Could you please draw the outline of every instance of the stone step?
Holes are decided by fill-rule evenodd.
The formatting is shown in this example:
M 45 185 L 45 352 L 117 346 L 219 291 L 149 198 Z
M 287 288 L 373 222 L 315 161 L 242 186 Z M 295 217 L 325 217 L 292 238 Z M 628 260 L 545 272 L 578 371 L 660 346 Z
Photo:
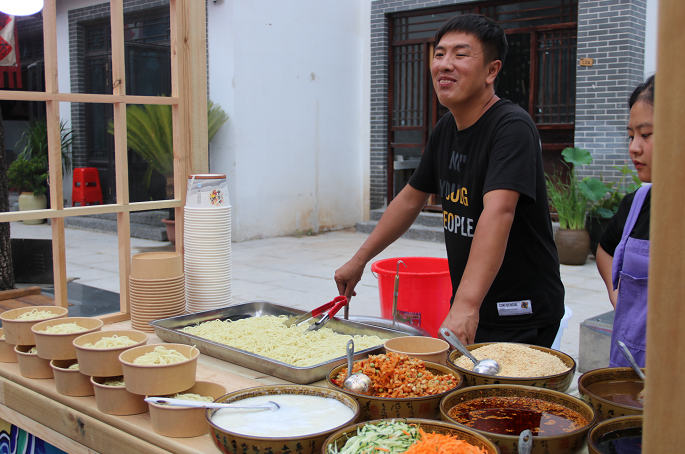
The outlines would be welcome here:
M 444 242 L 443 218 L 441 213 L 421 212 L 417 219 L 406 233 L 401 238 L 439 242 Z M 370 211 L 370 220 L 366 222 L 361 222 L 356 224 L 356 231 L 362 233 L 371 233 L 377 224 L 385 210 L 385 208 Z M 554 236 L 559 227 L 559 222 L 552 222 Z
M 77 216 L 65 218 L 65 226 L 68 227 L 98 232 L 117 233 L 117 227 L 116 216 L 112 219 L 108 217 L 104 218 L 99 216 Z M 147 239 L 155 241 L 168 241 L 166 227 L 160 222 L 158 226 L 142 223 L 133 222 L 133 215 L 130 227 L 130 236 L 136 238 Z
M 422 212 L 411 227 L 401 238 L 427 241 L 440 242 L 444 242 L 444 234 L 442 220 L 442 214 L 438 213 L 432 213 Z M 379 209 L 370 211 L 370 220 L 367 222 L 361 222 L 356 224 L 356 231 L 362 233 L 371 233 L 377 224 L 385 209 Z

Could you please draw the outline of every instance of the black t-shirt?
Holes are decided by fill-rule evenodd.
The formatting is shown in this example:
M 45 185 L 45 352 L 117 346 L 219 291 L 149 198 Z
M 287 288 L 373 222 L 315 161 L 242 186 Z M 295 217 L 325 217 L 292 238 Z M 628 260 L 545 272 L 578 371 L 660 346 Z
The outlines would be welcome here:
M 564 312 L 564 289 L 560 278 L 558 257 L 550 220 L 540 141 L 536 128 L 529 115 L 518 106 L 501 98 L 471 127 L 458 132 L 452 113 L 446 114 L 435 126 L 418 167 L 408 183 L 422 192 L 439 194 L 442 200 L 445 238 L 454 298 L 466 266 L 473 238 L 483 206 L 483 195 L 491 190 L 510 189 L 520 193 L 502 265 L 480 309 L 480 325 L 491 328 L 510 329 L 541 327 L 560 321 Z M 518 302 L 529 301 L 522 308 L 532 307 L 532 312 L 516 315 L 500 315 L 498 303 Z
M 616 249 L 622 237 L 626 222 L 635 196 L 635 192 L 625 195 L 622 200 L 616 213 L 611 219 L 608 226 L 600 238 L 600 244 L 603 250 L 613 257 Z M 635 224 L 629 236 L 635 239 L 642 240 L 649 240 L 651 193 L 651 189 L 646 196 Z

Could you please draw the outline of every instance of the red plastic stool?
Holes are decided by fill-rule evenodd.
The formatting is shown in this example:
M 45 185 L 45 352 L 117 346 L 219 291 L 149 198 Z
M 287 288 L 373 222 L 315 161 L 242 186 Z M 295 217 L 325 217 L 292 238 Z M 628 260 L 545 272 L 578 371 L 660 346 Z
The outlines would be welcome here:
M 78 203 L 83 206 L 97 202 L 102 205 L 103 199 L 102 190 L 99 177 L 99 173 L 96 168 L 88 167 L 83 168 L 73 168 L 72 200 L 72 206 Z

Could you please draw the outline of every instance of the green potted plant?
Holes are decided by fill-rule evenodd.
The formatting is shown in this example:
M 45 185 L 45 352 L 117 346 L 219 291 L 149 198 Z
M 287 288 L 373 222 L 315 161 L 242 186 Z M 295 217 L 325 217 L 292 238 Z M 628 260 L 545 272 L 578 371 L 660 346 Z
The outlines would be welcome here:
M 562 156 L 569 167 L 567 184 L 556 173 L 547 179 L 547 190 L 551 205 L 556 209 L 558 215 L 560 227 L 555 236 L 555 241 L 559 255 L 560 263 L 568 265 L 583 265 L 590 250 L 590 240 L 589 233 L 585 228 L 586 216 L 591 207 L 604 198 L 607 193 L 607 186 L 595 177 L 587 177 L 578 181 L 575 170 L 576 166 L 590 164 L 592 163 L 592 157 L 588 150 L 578 148 L 567 148 L 562 151 Z
M 616 170 L 620 171 L 621 175 L 619 181 L 604 183 L 607 190 L 607 196 L 592 204 L 587 216 L 585 227 L 589 231 L 591 246 L 591 251 L 595 256 L 601 235 L 607 227 L 612 216 L 616 213 L 623 198 L 626 194 L 634 191 L 639 187 L 641 183 L 632 167 L 625 163 L 622 167 L 614 166 Z M 627 179 L 630 183 L 626 184 Z
M 20 211 L 43 209 L 47 208 L 47 199 L 45 194 L 47 190 L 46 186 L 48 169 L 42 159 L 38 157 L 27 159 L 20 155 L 8 168 L 8 183 L 10 187 L 17 189 L 21 192 L 19 198 L 19 207 Z M 22 221 L 26 224 L 40 224 L 44 222 L 44 219 Z
M 173 199 L 174 194 L 173 149 L 172 110 L 171 105 L 149 105 L 131 105 L 127 107 L 127 142 L 129 147 L 149 164 L 143 180 L 144 184 L 149 187 L 153 172 L 157 171 L 166 178 L 166 199 Z M 222 125 L 228 120 L 228 116 L 219 105 L 207 99 L 208 119 L 208 143 L 210 143 Z M 170 241 L 174 244 L 175 236 L 175 229 L 174 210 L 170 209 L 169 219 L 162 220 L 167 226 L 167 233 Z M 113 123 L 109 124 L 109 132 L 113 134 Z

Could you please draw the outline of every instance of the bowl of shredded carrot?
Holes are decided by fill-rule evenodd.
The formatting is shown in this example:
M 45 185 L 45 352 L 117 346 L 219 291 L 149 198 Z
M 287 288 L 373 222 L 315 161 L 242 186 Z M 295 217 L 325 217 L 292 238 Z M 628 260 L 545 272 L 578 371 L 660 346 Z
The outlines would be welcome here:
M 322 447 L 322 454 L 355 454 L 363 452 L 378 454 L 499 454 L 500 451 L 496 445 L 485 437 L 474 431 L 445 422 L 421 419 L 411 418 L 409 419 L 376 420 L 349 426 L 331 435 L 324 443 Z
M 373 393 L 369 396 L 354 393 L 341 387 L 347 375 L 347 365 L 340 365 L 332 369 L 327 376 L 328 387 L 341 391 L 352 396 L 358 401 L 361 408 L 360 421 L 365 421 L 390 418 L 412 418 L 439 419 L 439 410 L 440 400 L 449 393 L 463 386 L 463 377 L 452 369 L 443 365 L 414 358 L 401 354 L 390 352 L 386 354 L 371 355 L 367 358 L 353 363 L 353 373 L 362 372 L 371 379 Z

